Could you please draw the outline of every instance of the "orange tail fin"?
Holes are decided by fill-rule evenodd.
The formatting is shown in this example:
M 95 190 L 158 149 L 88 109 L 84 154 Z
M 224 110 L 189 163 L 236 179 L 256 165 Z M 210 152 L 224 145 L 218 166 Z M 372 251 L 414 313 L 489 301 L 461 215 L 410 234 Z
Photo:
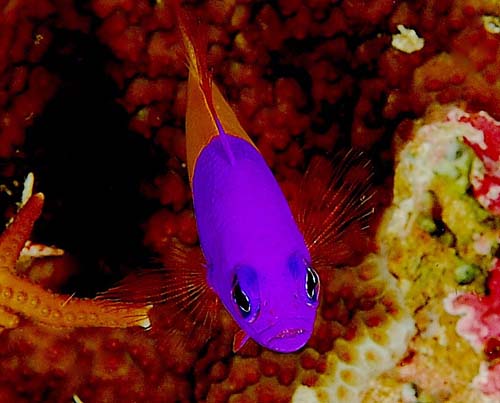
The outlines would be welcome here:
M 208 107 L 213 116 L 215 116 L 215 109 L 213 104 L 212 89 L 212 81 L 208 71 L 207 60 L 206 56 L 208 45 L 208 37 L 207 32 L 201 32 L 202 28 L 202 24 L 197 24 L 182 8 L 179 1 L 174 1 L 174 8 L 178 22 L 178 26 L 184 46 L 188 62 L 189 71 L 199 80 L 199 84 L 201 88 Z
M 186 122 L 186 137 L 187 163 L 190 180 L 192 180 L 193 171 L 197 158 L 205 146 L 216 136 L 221 136 L 222 143 L 230 162 L 234 163 L 234 157 L 228 142 L 228 134 L 239 137 L 255 146 L 245 131 L 241 126 L 234 112 L 214 83 L 208 69 L 207 62 L 207 55 L 208 39 L 207 26 L 196 22 L 180 5 L 180 1 L 176 0 L 174 6 L 181 38 L 184 44 L 189 70 Z

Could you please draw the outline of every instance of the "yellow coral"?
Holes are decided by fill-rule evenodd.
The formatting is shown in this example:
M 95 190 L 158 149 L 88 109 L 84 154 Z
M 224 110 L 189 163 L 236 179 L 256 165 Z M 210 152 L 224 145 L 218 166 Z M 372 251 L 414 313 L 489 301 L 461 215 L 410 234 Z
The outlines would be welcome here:
M 394 390 L 394 385 L 415 384 L 415 399 L 411 401 L 448 402 L 482 402 L 489 401 L 471 383 L 478 371 L 480 357 L 455 331 L 457 318 L 446 313 L 443 301 L 449 294 L 459 291 L 470 291 L 483 293 L 485 277 L 493 255 L 498 245 L 500 221 L 488 215 L 466 191 L 469 184 L 468 174 L 471 165 L 472 153 L 461 141 L 462 136 L 475 134 L 473 127 L 451 120 L 428 124 L 417 122 L 414 138 L 399 153 L 394 182 L 394 202 L 386 213 L 378 235 L 378 241 L 387 258 L 389 271 L 398 277 L 399 287 L 404 293 L 405 304 L 413 314 L 418 332 L 408 345 L 408 358 L 396 369 L 372 382 L 371 389 L 365 397 L 368 401 L 380 401 L 389 388 Z M 475 267 L 476 271 L 463 283 L 463 272 L 458 273 L 457 268 Z M 444 227 L 439 232 L 431 224 L 436 220 L 441 220 Z M 458 110 L 452 109 L 448 116 L 460 114 Z M 404 401 L 400 394 L 397 398 L 392 395 L 393 401 Z

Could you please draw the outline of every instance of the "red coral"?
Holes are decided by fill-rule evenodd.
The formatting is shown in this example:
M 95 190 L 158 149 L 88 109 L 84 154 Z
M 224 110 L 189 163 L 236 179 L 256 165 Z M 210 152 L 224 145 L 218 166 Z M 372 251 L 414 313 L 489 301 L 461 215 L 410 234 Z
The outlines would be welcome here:
M 486 172 L 479 172 L 475 170 L 472 173 L 472 180 L 474 196 L 482 206 L 493 214 L 500 215 L 500 176 L 497 174 L 493 175 Z
M 485 394 L 500 396 L 500 364 L 498 360 L 499 356 L 500 336 L 500 261 L 496 258 L 491 269 L 487 285 L 490 294 L 482 296 L 471 294 L 450 295 L 445 302 L 445 306 L 449 313 L 463 316 L 457 323 L 457 333 L 468 340 L 475 349 L 483 351 L 487 363 L 483 363 L 479 374 L 474 381 Z
M 474 151 L 484 164 L 487 171 L 491 173 L 494 173 L 499 170 L 500 158 L 500 124 L 485 113 L 479 113 L 466 116 L 462 116 L 458 121 L 470 124 L 482 133 L 481 139 L 474 137 L 466 137 L 464 140 Z
M 486 112 L 481 112 L 474 114 L 463 114 L 458 121 L 471 125 L 477 131 L 473 134 L 465 136 L 464 140 L 473 150 L 482 163 L 481 167 L 474 166 L 471 173 L 471 181 L 475 197 L 482 206 L 489 211 L 494 214 L 500 215 L 500 123 L 491 118 Z
M 358 1 L 350 0 L 342 2 L 342 7 L 347 17 L 362 22 L 375 25 L 381 22 L 383 18 L 390 14 L 396 3 L 392 0 L 385 0 L 381 1 L 373 0 L 368 0 Z
M 54 93 L 59 80 L 42 67 L 31 67 L 29 63 L 38 62 L 47 49 L 51 39 L 51 33 L 43 24 L 37 28 L 28 18 L 40 21 L 45 19 L 54 11 L 53 7 L 49 2 L 43 1 L 37 2 L 36 7 L 29 7 L 28 2 L 18 1 L 13 1 L 6 5 L 0 17 L 0 143 L 0 157 L 7 158 L 12 156 L 16 147 L 22 145 L 24 138 L 24 132 L 32 123 L 35 117 L 39 116 L 44 106 Z

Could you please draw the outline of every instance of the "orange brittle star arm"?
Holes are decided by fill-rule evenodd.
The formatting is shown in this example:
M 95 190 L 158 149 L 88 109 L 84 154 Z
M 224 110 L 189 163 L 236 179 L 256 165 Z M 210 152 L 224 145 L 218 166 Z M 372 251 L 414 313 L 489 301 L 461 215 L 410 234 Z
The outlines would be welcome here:
M 120 327 L 141 326 L 147 329 L 150 325 L 148 314 L 150 306 L 124 303 L 103 300 L 83 299 L 53 293 L 32 282 L 28 279 L 19 277 L 15 273 L 15 266 L 21 252 L 31 233 L 34 223 L 38 218 L 43 207 L 44 197 L 41 192 L 30 197 L 20 210 L 12 222 L 0 237 L 0 326 L 6 328 L 16 327 L 18 323 L 17 314 L 46 325 L 56 327 Z

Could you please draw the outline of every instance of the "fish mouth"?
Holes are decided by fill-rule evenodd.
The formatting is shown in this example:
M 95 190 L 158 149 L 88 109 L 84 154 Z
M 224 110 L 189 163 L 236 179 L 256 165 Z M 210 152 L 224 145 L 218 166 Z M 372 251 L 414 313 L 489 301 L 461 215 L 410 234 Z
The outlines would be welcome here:
M 305 329 L 300 328 L 292 329 L 287 328 L 283 330 L 269 340 L 278 339 L 282 339 L 290 337 L 294 337 L 302 334 L 305 333 Z
M 281 326 L 279 325 L 275 325 L 266 330 L 265 334 L 261 334 L 260 337 L 261 344 L 268 349 L 278 352 L 287 353 L 296 351 L 303 347 L 308 341 L 312 333 L 312 326 L 306 321 L 295 319 L 291 321 L 284 321 Z

